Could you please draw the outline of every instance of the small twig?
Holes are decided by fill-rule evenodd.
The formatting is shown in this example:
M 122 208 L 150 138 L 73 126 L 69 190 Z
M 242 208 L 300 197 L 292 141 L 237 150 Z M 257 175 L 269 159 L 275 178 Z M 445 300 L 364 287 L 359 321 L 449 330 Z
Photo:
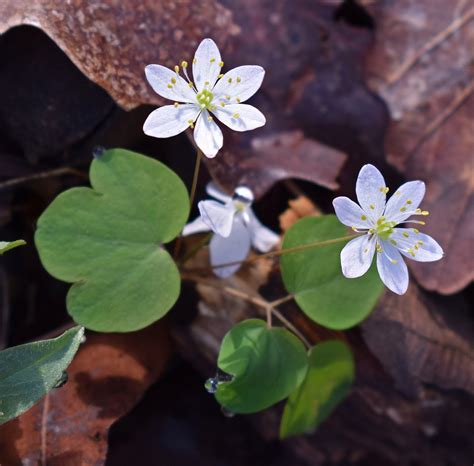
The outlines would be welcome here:
M 297 336 L 299 337 L 308 349 L 310 349 L 312 345 L 297 328 L 285 317 L 278 310 L 274 309 L 272 309 L 273 314 L 290 330 Z
M 43 404 L 41 424 L 41 466 L 47 466 L 47 438 L 48 420 L 49 408 L 50 400 L 49 393 L 47 393 L 44 398 Z
M 288 295 L 279 299 L 270 302 L 270 305 L 274 308 L 275 308 L 284 303 L 290 301 L 294 299 L 294 295 L 292 294 L 288 294 Z
M 205 272 L 220 268 L 236 265 L 250 264 L 264 258 L 276 257 L 287 254 L 298 252 L 305 250 L 324 246 L 333 244 L 344 241 L 347 241 L 362 235 L 349 235 L 334 239 L 314 242 L 290 248 L 282 249 L 258 255 L 252 258 L 241 261 L 236 261 L 207 267 L 183 269 L 183 272 Z
M 65 175 L 74 175 L 87 178 L 87 174 L 79 170 L 73 168 L 67 167 L 63 167 L 51 170 L 37 173 L 30 175 L 22 177 L 15 178 L 0 182 L 0 190 L 6 189 L 25 183 L 36 180 Z
M 463 16 L 457 18 L 445 29 L 433 37 L 411 57 L 406 60 L 395 72 L 388 76 L 386 84 L 391 85 L 398 81 L 402 76 L 418 62 L 423 55 L 429 52 L 441 44 L 444 40 L 463 26 L 474 17 L 474 7 L 468 10 Z

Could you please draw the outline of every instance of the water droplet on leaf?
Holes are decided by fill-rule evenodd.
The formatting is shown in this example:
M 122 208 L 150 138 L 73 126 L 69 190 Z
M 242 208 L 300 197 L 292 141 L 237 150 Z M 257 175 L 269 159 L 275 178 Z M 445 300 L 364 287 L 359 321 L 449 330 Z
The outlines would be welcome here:
M 95 146 L 92 151 L 92 154 L 95 159 L 97 159 L 101 157 L 104 153 L 106 151 L 105 147 L 101 146 Z
M 215 394 L 217 391 L 219 381 L 215 378 L 209 378 L 205 383 L 205 387 L 209 394 Z

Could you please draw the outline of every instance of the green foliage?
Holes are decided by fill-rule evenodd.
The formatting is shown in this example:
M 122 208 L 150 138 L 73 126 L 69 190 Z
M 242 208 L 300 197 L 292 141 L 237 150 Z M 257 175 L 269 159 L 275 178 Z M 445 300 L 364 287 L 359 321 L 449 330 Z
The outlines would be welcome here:
M 83 327 L 78 326 L 67 331 L 62 335 L 54 339 L 26 344 L 4 350 L 0 354 L 0 425 L 18 416 L 27 410 L 44 395 L 60 383 L 63 379 L 64 373 L 78 349 L 84 331 Z
M 264 321 L 257 319 L 250 319 L 235 325 L 225 336 L 222 343 L 218 360 L 218 368 L 234 377 L 232 381 L 218 384 L 216 396 L 219 403 L 228 410 L 235 413 L 250 413 L 262 410 L 284 399 L 300 385 L 304 379 L 307 369 L 307 358 L 304 346 L 296 337 L 285 329 L 279 328 L 269 328 Z
M 10 242 L 6 242 L 0 241 L 0 255 L 1 255 L 10 250 L 20 246 L 26 245 L 26 242 L 23 240 L 15 240 L 17 241 Z
M 69 312 L 76 322 L 96 331 L 115 332 L 133 331 L 145 327 L 163 316 L 176 303 L 180 290 L 180 275 L 174 262 L 162 245 L 172 240 L 180 233 L 188 216 L 189 202 L 187 191 L 180 178 L 163 164 L 153 159 L 123 149 L 114 149 L 106 152 L 92 163 L 90 171 L 91 188 L 74 188 L 60 194 L 40 217 L 35 239 L 41 260 L 47 271 L 56 278 L 73 284 L 68 293 L 67 306 Z
M 308 316 L 319 324 L 332 329 L 347 329 L 361 322 L 371 312 L 383 290 L 383 285 L 379 278 L 374 265 L 364 276 L 356 279 L 347 279 L 342 275 L 340 263 L 340 252 L 344 246 L 343 242 L 330 245 L 308 249 L 303 251 L 285 254 L 281 259 L 281 270 L 284 283 L 288 291 L 295 295 L 295 301 Z M 298 222 L 286 233 L 283 244 L 283 248 L 289 248 L 318 241 L 323 241 L 345 236 L 346 230 L 333 214 L 319 217 L 310 217 L 304 218 Z
M 308 354 L 309 366 L 306 378 L 296 391 L 291 394 L 286 404 L 280 427 L 280 437 L 284 438 L 314 431 L 344 399 L 348 394 L 354 378 L 354 361 L 350 350 L 342 341 L 334 340 L 321 343 L 311 349 Z

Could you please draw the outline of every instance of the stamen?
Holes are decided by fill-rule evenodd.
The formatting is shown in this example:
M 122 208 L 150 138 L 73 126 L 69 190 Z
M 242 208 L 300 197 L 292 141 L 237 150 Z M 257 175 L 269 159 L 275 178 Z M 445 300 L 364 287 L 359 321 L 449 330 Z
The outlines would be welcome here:
M 381 187 L 380 190 L 381 193 L 383 193 L 387 194 L 389 192 L 389 188 L 387 187 Z
M 368 207 L 370 207 L 370 209 L 374 210 L 375 209 L 375 205 L 373 204 L 372 204 Z
M 177 73 L 179 73 L 180 68 L 178 67 L 180 66 L 176 65 L 174 67 L 174 71 Z
M 241 101 L 242 100 L 238 97 L 237 96 L 236 100 L 239 104 Z
M 222 68 L 224 66 L 224 62 L 222 61 L 221 60 L 218 64 L 218 66 Z
M 175 108 L 179 108 L 179 103 L 178 102 L 174 102 L 174 106 Z
M 224 97 L 228 100 L 232 99 L 231 98 L 231 97 L 227 95 Z
M 400 212 L 406 212 L 407 208 L 405 207 L 401 207 L 400 210 Z
M 188 123 L 191 129 L 192 129 L 194 128 L 194 124 L 193 120 L 188 120 Z
M 188 66 L 188 62 L 183 60 L 181 63 L 181 67 L 184 69 L 186 69 Z
M 167 87 L 171 89 L 173 88 L 172 84 L 168 84 L 168 86 Z
M 209 86 L 210 82 L 209 84 L 209 81 L 205 81 L 204 85 L 207 86 Z
M 395 246 L 397 245 L 397 241 L 393 239 L 390 239 L 391 244 Z
M 366 215 L 362 215 L 361 218 L 361 220 L 365 221 L 366 219 L 367 221 L 367 216 Z
M 411 203 L 412 205 L 412 200 L 408 199 L 406 202 L 406 204 L 410 205 Z
M 171 78 L 171 82 L 174 84 L 176 84 L 177 81 L 176 78 L 172 77 L 174 78 Z
M 234 113 L 233 116 L 233 118 L 237 119 L 241 118 L 240 117 L 239 113 Z
M 225 75 L 221 73 L 221 74 L 218 75 L 218 79 L 220 79 Z
M 211 58 L 210 61 L 210 63 L 213 63 L 217 60 L 215 58 Z
M 400 194 L 401 196 L 401 192 L 399 190 L 395 192 L 395 195 L 399 196 Z
M 193 88 L 194 86 L 192 82 L 190 80 L 188 84 L 190 88 Z
M 406 232 L 403 232 L 402 235 L 406 238 L 410 237 L 408 236 L 410 235 Z
M 378 243 L 376 243 L 376 250 L 378 253 L 382 253 L 383 251 L 383 250 L 380 244 Z
M 193 58 L 193 64 L 196 64 L 197 63 L 197 59 L 195 58 Z
M 225 107 L 225 103 L 223 102 L 220 103 L 221 107 Z
M 210 122 L 213 121 L 213 117 L 209 115 L 208 117 L 208 121 Z
M 239 77 L 236 78 L 237 83 L 240 83 L 241 82 L 241 78 Z
M 229 84 L 232 83 L 232 78 L 230 77 L 229 76 L 228 81 Z
M 415 228 L 412 229 L 412 230 L 415 234 L 419 234 L 419 230 Z
M 415 257 L 415 253 L 412 248 L 408 249 L 407 252 L 411 255 L 413 256 L 411 257 Z

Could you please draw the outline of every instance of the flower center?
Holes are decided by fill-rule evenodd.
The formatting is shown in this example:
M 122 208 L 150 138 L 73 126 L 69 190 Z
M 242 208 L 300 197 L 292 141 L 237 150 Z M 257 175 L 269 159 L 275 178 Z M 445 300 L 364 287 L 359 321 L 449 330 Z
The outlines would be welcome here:
M 207 89 L 203 89 L 202 91 L 197 94 L 196 98 L 199 105 L 202 109 L 206 109 L 211 110 L 212 104 L 211 106 L 214 96 L 212 92 L 211 92 Z
M 385 217 L 383 216 L 378 219 L 376 223 L 375 232 L 377 236 L 384 240 L 387 240 L 394 231 L 394 227 L 396 226 L 396 222 L 391 221 L 387 221 Z

